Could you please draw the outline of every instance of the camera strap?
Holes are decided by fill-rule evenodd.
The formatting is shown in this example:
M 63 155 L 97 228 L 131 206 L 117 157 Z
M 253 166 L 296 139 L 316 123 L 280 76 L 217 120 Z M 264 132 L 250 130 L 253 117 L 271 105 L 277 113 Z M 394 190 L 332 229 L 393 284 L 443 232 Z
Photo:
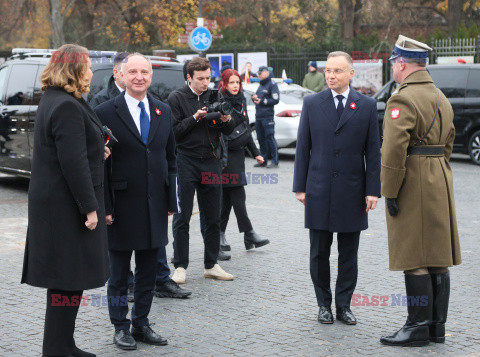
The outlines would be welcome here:
M 208 127 L 208 126 L 205 120 L 204 121 L 204 125 L 206 129 L 209 142 L 210 146 L 211 149 L 214 156 L 217 160 L 221 160 L 220 159 L 216 153 L 215 151 L 215 147 L 211 139 L 210 133 Z

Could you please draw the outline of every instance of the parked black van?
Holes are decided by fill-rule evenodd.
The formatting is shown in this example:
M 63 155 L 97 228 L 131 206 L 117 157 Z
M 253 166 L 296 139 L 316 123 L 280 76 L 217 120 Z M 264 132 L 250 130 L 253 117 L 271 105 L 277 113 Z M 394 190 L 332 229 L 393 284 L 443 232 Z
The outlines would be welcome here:
M 454 122 L 456 133 L 453 151 L 455 152 L 469 154 L 472 160 L 475 164 L 480 165 L 480 64 L 457 64 L 455 65 L 432 65 L 426 66 L 429 72 L 436 85 L 445 95 L 449 100 L 454 111 Z M 380 132 L 382 127 L 386 104 L 391 95 L 399 86 L 392 80 L 384 85 L 380 91 L 373 96 L 377 101 L 377 105 L 380 127 Z
M 30 176 L 31 161 L 33 146 L 33 132 L 37 107 L 42 95 L 40 77 L 51 55 L 50 53 L 25 53 L 13 56 L 0 66 L 0 172 L 26 177 Z M 153 79 L 149 92 L 158 99 L 165 101 L 170 93 L 177 88 L 184 86 L 183 65 L 177 62 L 152 59 L 153 73 Z M 89 98 L 105 87 L 112 73 L 113 65 L 109 60 L 98 58 L 92 58 L 92 68 L 93 74 Z

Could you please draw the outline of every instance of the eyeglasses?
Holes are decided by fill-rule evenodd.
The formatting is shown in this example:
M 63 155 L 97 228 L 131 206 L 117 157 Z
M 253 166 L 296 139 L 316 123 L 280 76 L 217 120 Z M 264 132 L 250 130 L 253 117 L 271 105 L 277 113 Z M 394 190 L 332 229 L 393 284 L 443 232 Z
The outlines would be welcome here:
M 345 70 L 338 69 L 332 70 L 334 69 L 324 69 L 324 73 L 327 74 L 337 74 L 337 75 L 345 72 L 349 70 L 350 69 L 343 69 Z

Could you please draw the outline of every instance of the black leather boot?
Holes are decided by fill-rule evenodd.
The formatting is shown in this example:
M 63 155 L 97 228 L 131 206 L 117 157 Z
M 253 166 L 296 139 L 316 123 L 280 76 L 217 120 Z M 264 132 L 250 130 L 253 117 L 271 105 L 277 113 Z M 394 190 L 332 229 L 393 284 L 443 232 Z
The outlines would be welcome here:
M 262 239 L 255 231 L 251 230 L 252 231 L 246 232 L 244 234 L 244 240 L 245 246 L 247 250 L 253 249 L 254 247 L 257 248 L 261 247 L 270 243 L 268 239 Z
M 429 344 L 429 329 L 432 319 L 432 306 L 433 297 L 431 275 L 405 275 L 405 281 L 408 306 L 407 304 L 408 316 L 406 324 L 399 330 L 392 335 L 380 338 L 380 342 L 386 345 L 408 347 L 417 347 L 424 346 Z
M 432 323 L 430 326 L 430 341 L 437 343 L 445 343 L 445 323 L 447 319 L 450 289 L 450 278 L 448 270 L 446 273 L 438 274 L 429 274 L 431 275 L 433 290 L 433 304 Z
M 231 255 L 229 253 L 225 252 L 220 249 L 218 255 L 217 259 L 221 261 L 226 261 L 231 259 Z
M 226 242 L 225 232 L 220 232 L 220 250 L 223 251 L 230 251 L 231 249 L 231 248 L 227 241 Z

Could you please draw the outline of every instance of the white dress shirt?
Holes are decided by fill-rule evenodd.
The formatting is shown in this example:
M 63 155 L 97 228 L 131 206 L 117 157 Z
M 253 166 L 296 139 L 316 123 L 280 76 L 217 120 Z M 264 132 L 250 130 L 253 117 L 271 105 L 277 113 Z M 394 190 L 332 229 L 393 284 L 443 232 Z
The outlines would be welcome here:
M 141 102 L 140 101 L 132 97 L 127 93 L 125 91 L 125 100 L 131 115 L 137 128 L 139 133 L 141 134 L 140 119 L 141 110 L 139 106 L 137 105 Z M 143 102 L 150 121 L 151 121 L 150 111 L 149 104 L 147 96 L 145 96 L 142 101 Z
M 126 90 L 122 88 L 116 83 L 118 82 L 114 81 L 115 84 L 120 93 L 122 93 Z
M 338 93 L 336 92 L 332 89 L 331 91 L 334 98 L 335 107 L 337 108 L 338 106 L 339 99 L 335 96 L 339 95 L 343 95 L 344 98 L 342 100 L 344 108 L 346 107 L 346 104 L 350 89 L 349 86 L 348 88 L 345 92 L 341 93 Z

